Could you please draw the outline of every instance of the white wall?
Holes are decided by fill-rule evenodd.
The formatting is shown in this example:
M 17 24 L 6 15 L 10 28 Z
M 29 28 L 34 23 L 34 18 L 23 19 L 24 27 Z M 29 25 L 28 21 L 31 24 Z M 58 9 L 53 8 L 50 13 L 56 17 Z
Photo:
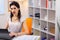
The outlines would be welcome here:
M 5 13 L 1 15 L 0 16 L 0 28 L 4 28 L 7 21 L 9 17 L 8 8 L 8 0 L 5 0 Z M 28 4 L 27 0 L 25 0 L 23 3 L 19 2 L 20 4 L 20 9 L 23 17 L 22 20 L 25 20 L 28 16 Z
M 4 28 L 5 26 L 5 24 L 7 20 L 9 15 L 8 12 L 8 0 L 5 0 L 5 13 L 4 14 L 0 14 L 0 28 Z
M 18 2 L 20 3 L 20 7 L 22 18 L 22 20 L 25 20 L 28 16 L 29 18 L 28 11 L 28 0 L 24 0 L 23 2 Z
M 56 14 L 59 18 L 60 14 L 60 0 L 56 0 L 56 13 L 58 14 Z
M 20 1 L 20 7 L 22 15 L 23 16 L 28 17 L 28 0 L 26 0 L 21 3 Z
M 58 39 L 58 34 L 60 34 L 59 32 L 59 29 L 57 24 L 57 18 L 60 18 L 60 0 L 56 0 L 56 40 L 60 40 L 60 39 Z M 60 38 L 60 37 L 59 37 Z

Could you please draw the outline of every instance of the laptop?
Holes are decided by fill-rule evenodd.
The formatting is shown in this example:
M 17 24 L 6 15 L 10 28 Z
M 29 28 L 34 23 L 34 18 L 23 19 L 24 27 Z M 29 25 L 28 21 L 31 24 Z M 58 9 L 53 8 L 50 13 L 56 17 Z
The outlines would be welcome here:
M 0 33 L 9 33 L 7 29 L 0 29 Z
M 7 29 L 0 29 L 0 39 L 10 39 L 13 38 L 9 36 L 9 33 Z

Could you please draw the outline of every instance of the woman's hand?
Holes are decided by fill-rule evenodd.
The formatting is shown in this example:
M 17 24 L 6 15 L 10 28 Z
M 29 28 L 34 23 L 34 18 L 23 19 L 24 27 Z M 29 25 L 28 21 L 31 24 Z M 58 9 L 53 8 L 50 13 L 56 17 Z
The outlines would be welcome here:
M 9 35 L 12 37 L 17 36 L 17 33 L 11 32 Z

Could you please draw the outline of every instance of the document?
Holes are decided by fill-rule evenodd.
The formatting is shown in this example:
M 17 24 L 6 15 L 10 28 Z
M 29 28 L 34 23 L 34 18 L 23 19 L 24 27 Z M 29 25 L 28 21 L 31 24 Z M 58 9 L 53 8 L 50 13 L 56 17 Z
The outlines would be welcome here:
M 40 36 L 28 35 L 22 35 L 24 36 L 19 36 L 12 39 L 13 40 L 37 40 L 41 37 Z

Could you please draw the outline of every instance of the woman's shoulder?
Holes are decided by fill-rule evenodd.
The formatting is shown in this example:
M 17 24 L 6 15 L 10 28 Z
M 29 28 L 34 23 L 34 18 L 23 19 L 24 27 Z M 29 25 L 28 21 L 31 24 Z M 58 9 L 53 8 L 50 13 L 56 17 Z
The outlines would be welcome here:
M 27 18 L 29 17 L 22 16 L 20 20 L 22 22 L 24 22 L 26 19 Z

